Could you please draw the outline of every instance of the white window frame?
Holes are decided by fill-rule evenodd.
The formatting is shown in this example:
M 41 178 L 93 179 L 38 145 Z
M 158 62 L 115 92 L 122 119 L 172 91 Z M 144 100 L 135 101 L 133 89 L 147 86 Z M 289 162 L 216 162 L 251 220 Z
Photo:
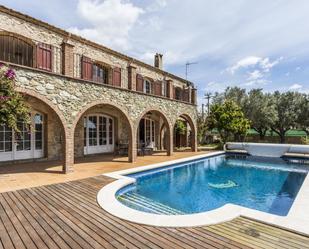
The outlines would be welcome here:
M 85 130 L 85 118 L 86 120 L 86 126 L 87 124 L 86 131 L 86 138 L 84 137 L 84 155 L 93 154 L 110 153 L 114 152 L 115 142 L 115 119 L 112 117 L 105 114 L 95 113 L 93 114 L 89 114 L 85 116 L 84 115 L 83 123 L 83 127 Z M 96 136 L 97 144 L 95 145 L 89 145 L 89 130 L 88 123 L 89 117 L 96 117 L 97 122 L 96 131 Z M 100 145 L 100 132 L 99 121 L 100 117 L 105 118 L 106 118 L 106 144 L 104 144 Z M 112 144 L 109 143 L 110 139 L 110 135 L 109 128 L 110 120 L 112 120 Z M 85 145 L 85 141 L 86 139 L 86 143 Z
M 11 161 L 18 160 L 35 159 L 44 157 L 45 132 L 45 119 L 44 115 L 40 112 L 36 111 L 31 111 L 30 115 L 31 119 L 30 134 L 31 132 L 30 143 L 30 150 L 17 150 L 17 143 L 15 133 L 16 132 L 12 130 L 12 150 L 7 152 L 3 151 L 0 152 L 0 161 Z M 34 118 L 36 114 L 38 114 L 42 116 L 42 148 L 37 150 L 35 146 L 36 142 L 36 133 L 34 128 L 32 127 L 35 127 L 35 123 Z

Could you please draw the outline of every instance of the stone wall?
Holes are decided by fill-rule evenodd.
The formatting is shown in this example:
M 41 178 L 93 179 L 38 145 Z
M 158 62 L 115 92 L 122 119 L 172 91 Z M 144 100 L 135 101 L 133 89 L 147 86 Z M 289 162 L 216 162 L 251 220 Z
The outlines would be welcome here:
M 33 91 L 42 96 L 44 96 L 56 106 L 63 115 L 66 120 L 66 124 L 68 128 L 72 128 L 72 125 L 76 122 L 76 118 L 85 108 L 93 103 L 101 104 L 109 104 L 119 108 L 125 114 L 135 127 L 137 127 L 136 121 L 143 115 L 145 111 L 154 110 L 158 110 L 168 119 L 172 128 L 179 115 L 186 114 L 191 117 L 194 122 L 196 121 L 196 106 L 181 102 L 170 100 L 166 98 L 157 97 L 122 89 L 119 89 L 102 85 L 80 81 L 47 73 L 16 67 L 17 79 L 16 84 L 19 87 Z

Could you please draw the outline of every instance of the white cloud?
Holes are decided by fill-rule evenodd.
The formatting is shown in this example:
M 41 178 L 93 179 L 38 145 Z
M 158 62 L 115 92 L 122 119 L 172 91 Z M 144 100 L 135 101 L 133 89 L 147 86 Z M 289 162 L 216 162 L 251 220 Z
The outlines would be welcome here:
M 300 84 L 296 83 L 292 85 L 289 87 L 289 90 L 299 90 L 303 88 L 304 87 Z
M 68 29 L 69 31 L 96 41 L 120 50 L 125 50 L 129 48 L 129 32 L 136 23 L 139 17 L 144 11 L 140 8 L 127 1 L 119 0 L 78 0 L 77 10 L 78 14 L 83 20 L 85 20 L 89 27 L 84 28 L 72 27 Z
M 236 64 L 229 68 L 227 70 L 233 74 L 238 70 L 244 68 L 254 67 L 258 67 L 265 72 L 269 72 L 269 70 L 280 62 L 283 58 L 284 57 L 281 57 L 273 61 L 270 61 L 269 57 L 263 58 L 255 56 L 248 56 L 238 61 Z
M 252 72 L 247 73 L 249 74 L 248 79 L 249 81 L 253 81 L 263 78 L 264 75 L 263 74 L 260 70 L 255 70 Z
M 250 82 L 250 80 L 247 82 L 243 84 L 242 85 L 242 86 L 251 87 L 258 87 L 258 85 L 260 86 L 264 86 L 270 83 L 271 81 L 264 79 L 258 79 L 254 80 L 251 80 Z

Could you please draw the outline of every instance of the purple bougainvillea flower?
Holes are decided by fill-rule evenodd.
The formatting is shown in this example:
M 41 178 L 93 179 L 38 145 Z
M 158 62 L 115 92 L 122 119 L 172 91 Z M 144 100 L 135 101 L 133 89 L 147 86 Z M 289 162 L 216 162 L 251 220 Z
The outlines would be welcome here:
M 11 80 L 15 78 L 15 74 L 14 70 L 10 69 L 8 69 L 5 75 L 6 78 L 11 79 Z
M 0 101 L 5 101 L 10 99 L 10 97 L 6 96 L 0 96 Z
M 0 68 L 4 66 L 4 63 L 0 62 Z

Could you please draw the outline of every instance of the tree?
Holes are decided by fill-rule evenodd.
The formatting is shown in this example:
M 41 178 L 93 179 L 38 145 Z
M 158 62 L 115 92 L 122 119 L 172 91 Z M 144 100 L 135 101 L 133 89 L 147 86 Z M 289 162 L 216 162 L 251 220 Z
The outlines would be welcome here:
M 16 131 L 19 131 L 17 126 L 17 122 L 21 120 L 27 123 L 31 122 L 30 121 L 29 114 L 29 107 L 25 104 L 24 99 L 22 95 L 15 91 L 15 72 L 2 64 L 0 64 L 0 124 L 7 124 L 8 126 Z
M 187 127 L 184 121 L 180 120 L 177 120 L 175 126 L 175 132 L 181 135 L 185 135 L 187 131 Z
M 235 140 L 241 140 L 245 136 L 247 132 L 250 127 L 250 121 L 244 117 L 244 114 L 239 106 L 235 102 L 230 100 L 226 100 L 223 104 L 215 104 L 211 107 L 211 111 L 209 116 L 207 119 L 207 125 L 209 129 L 217 129 L 219 133 L 223 143 L 226 143 L 233 135 Z
M 300 108 L 299 108 L 301 100 L 301 94 L 296 92 L 289 92 L 281 93 L 277 91 L 272 95 L 273 101 L 273 105 L 276 112 L 276 117 L 271 127 L 274 132 L 279 135 L 281 143 L 285 143 L 286 132 L 293 128 L 295 128 L 297 124 L 297 120 L 300 114 Z
M 305 94 L 303 94 L 300 99 L 299 114 L 297 120 L 297 126 L 301 129 L 306 132 L 307 136 L 309 136 L 309 96 Z
M 258 132 L 261 140 L 264 140 L 266 133 L 270 128 L 273 124 L 276 118 L 276 111 L 274 106 L 272 100 L 271 94 L 264 94 L 262 89 L 254 89 L 249 92 L 247 97 L 244 102 L 244 109 L 245 115 L 251 122 L 251 127 L 257 132 Z
M 229 100 L 230 100 L 236 103 L 239 107 L 243 108 L 244 107 L 244 103 L 247 97 L 246 89 L 244 89 L 237 87 L 227 87 L 223 93 L 215 93 L 215 95 L 213 99 L 213 103 L 218 103 L 222 104 L 224 101 Z

